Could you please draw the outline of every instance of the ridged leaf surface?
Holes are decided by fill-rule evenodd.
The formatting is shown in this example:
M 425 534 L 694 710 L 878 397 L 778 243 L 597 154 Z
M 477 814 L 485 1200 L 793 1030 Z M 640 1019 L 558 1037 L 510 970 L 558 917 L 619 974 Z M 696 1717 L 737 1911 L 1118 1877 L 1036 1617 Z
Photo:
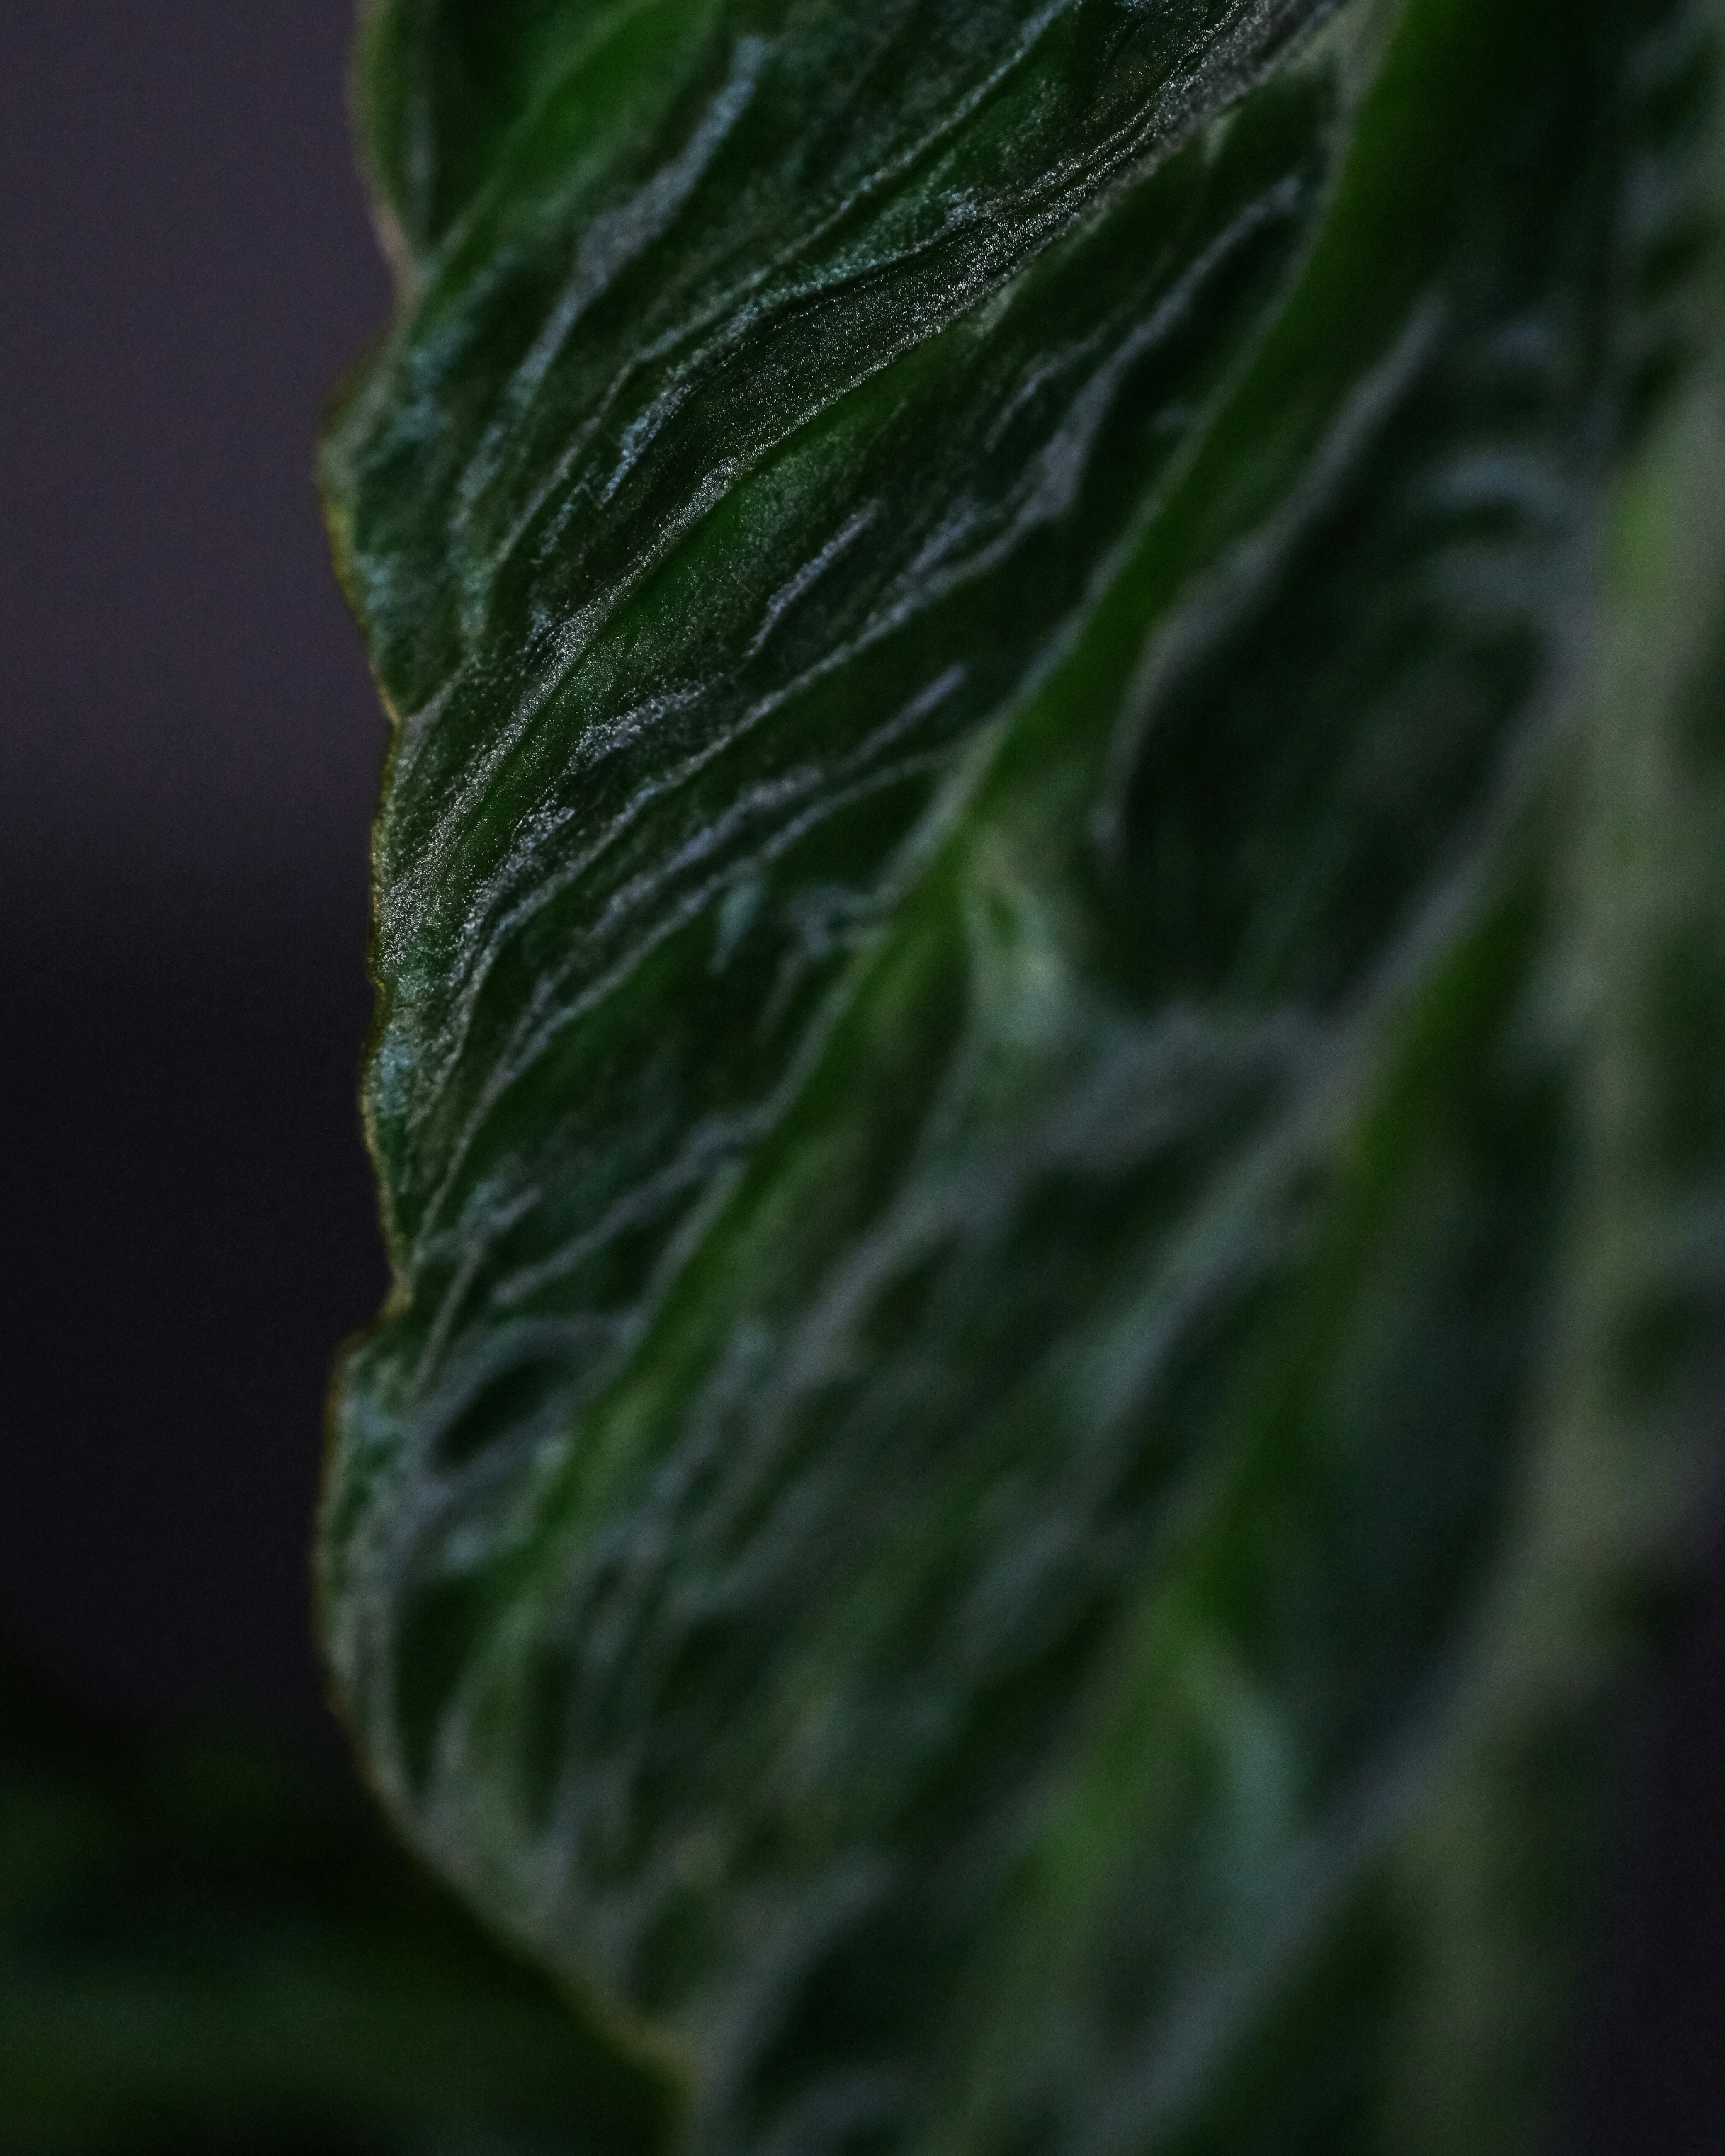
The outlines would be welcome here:
M 321 1558 L 326 1640 L 374 1781 L 414 1842 L 679 2090 L 680 2145 L 700 2150 L 1471 2155 L 1531 2148 L 1589 1932 L 1612 1689 L 1679 1564 L 1702 1449 L 1696 1388 L 1718 1279 L 1722 979 L 1717 393 L 1671 387 L 1711 324 L 1702 262 L 1712 126 L 1707 15 L 1666 0 L 883 0 L 868 8 L 797 0 L 385 0 L 368 15 L 357 72 L 367 151 L 403 286 L 397 328 L 343 403 L 325 453 L 332 527 L 396 728 L 376 843 L 378 1017 L 366 1091 L 397 1286 L 340 1375 Z

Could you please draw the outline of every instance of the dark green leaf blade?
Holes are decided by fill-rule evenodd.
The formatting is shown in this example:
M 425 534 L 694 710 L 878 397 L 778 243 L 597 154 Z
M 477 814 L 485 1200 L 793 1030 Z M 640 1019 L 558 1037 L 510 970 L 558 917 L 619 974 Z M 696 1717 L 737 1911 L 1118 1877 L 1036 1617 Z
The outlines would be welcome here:
M 382 9 L 369 49 L 372 152 L 413 253 L 413 302 L 330 439 L 331 520 L 398 730 L 377 839 L 380 1025 L 367 1096 L 398 1277 L 390 1311 L 345 1367 L 322 1551 L 328 1640 L 374 1774 L 416 1842 L 571 1984 L 597 1989 L 683 2061 L 696 2146 L 1505 2150 L 1526 2145 L 1584 1921 L 1607 1682 L 1631 1651 L 1630 1603 L 1669 1575 L 1695 1457 L 1696 1314 L 1717 1282 L 1673 1260 L 1645 1116 L 1680 1072 L 1695 1100 L 1688 1214 L 1717 1204 L 1717 1081 L 1630 988 L 1662 935 L 1695 1009 L 1717 1003 L 1710 766 L 1687 788 L 1689 880 L 1660 915 L 1651 844 L 1600 822 L 1625 744 L 1594 549 L 1682 311 L 1708 101 L 1702 18 L 1653 0 L 1395 7 Z M 1614 1342 L 1641 1326 L 1634 1403 Z M 1646 719 L 1676 742 L 1679 683 Z

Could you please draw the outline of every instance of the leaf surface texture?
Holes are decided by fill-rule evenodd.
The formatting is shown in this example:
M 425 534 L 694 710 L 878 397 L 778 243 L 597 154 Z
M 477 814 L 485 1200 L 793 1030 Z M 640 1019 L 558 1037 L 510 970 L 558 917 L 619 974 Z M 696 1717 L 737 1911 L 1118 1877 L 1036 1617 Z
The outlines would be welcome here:
M 357 68 L 364 141 L 403 290 L 398 322 L 333 423 L 324 469 L 339 557 L 397 725 L 376 840 L 378 1019 L 366 1086 L 397 1286 L 341 1373 L 320 1560 L 328 1646 L 373 1777 L 413 1840 L 679 2090 L 678 2143 L 699 2151 L 1445 2152 L 1530 2147 L 1587 1934 L 1610 1699 L 1681 1558 L 1702 1465 L 1696 1390 L 1718 1288 L 1720 1022 L 1717 434 L 1710 341 L 1711 21 L 1667 0 L 1229 0 L 386 5 L 369 14 Z

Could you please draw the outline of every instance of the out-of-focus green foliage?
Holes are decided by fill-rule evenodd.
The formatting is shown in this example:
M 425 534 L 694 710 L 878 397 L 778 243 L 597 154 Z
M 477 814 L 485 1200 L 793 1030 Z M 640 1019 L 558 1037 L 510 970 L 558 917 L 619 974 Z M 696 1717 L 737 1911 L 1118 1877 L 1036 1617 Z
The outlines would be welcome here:
M 1725 819 L 1718 665 L 1722 450 L 1712 301 L 1712 9 L 1653 0 L 382 0 L 367 14 L 357 78 L 366 148 L 403 289 L 397 327 L 343 403 L 325 452 L 331 526 L 397 729 L 377 839 L 378 1019 L 367 1094 L 397 1281 L 382 1322 L 344 1363 L 320 1559 L 327 1641 L 373 1779 L 416 1847 L 677 2087 L 648 2143 L 763 2156 L 891 2150 L 999 2156 L 1491 2156 L 1532 2148 L 1590 1916 L 1609 1709 L 1675 1583 L 1705 1485 L 1700 1388 L 1725 1268 Z
M 493 1948 L 411 1871 L 362 1809 L 241 1741 L 147 1744 L 115 1738 L 55 1702 L 13 1664 L 0 1664 L 0 2148 L 9 2156 L 630 2156 L 660 2138 L 665 2123 L 660 2092 L 579 2027 L 546 1984 Z

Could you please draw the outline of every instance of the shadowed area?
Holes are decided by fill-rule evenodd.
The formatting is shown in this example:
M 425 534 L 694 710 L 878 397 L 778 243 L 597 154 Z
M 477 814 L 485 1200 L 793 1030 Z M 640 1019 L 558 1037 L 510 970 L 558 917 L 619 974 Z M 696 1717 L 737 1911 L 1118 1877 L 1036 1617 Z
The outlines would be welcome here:
M 352 17 L 341 2 L 244 10 L 204 0 L 142 11 L 108 0 L 84 8 L 7 8 L 0 20 L 1 136 L 0 459 L 8 508 L 0 541 L 0 1188 L 13 1245 L 0 1328 L 8 1381 L 5 1504 L 0 1507 L 0 1618 L 91 1699 L 155 1716 L 218 1700 L 290 1719 L 332 1747 L 309 1640 L 305 1561 L 329 1354 L 375 1304 L 382 1271 L 353 1096 L 365 1023 L 366 845 L 383 732 L 362 654 L 330 571 L 310 470 L 319 415 L 337 377 L 386 317 L 387 286 L 353 170 L 341 88 Z

